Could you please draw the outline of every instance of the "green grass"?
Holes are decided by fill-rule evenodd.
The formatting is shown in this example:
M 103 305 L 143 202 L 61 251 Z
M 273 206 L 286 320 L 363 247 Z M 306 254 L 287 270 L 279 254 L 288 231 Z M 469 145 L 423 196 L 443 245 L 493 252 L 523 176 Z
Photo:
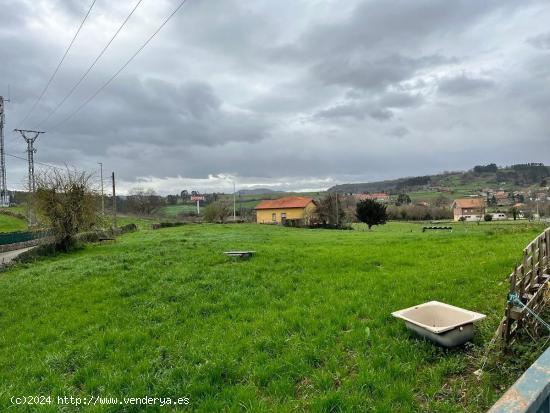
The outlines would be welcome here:
M 178 204 L 176 205 L 168 205 L 160 208 L 159 213 L 164 215 L 168 217 L 175 217 L 179 214 L 184 212 L 187 213 L 191 213 L 196 214 L 197 209 L 196 205 L 186 204 Z
M 27 208 L 26 204 L 21 204 L 23 205 L 13 205 L 6 209 L 8 210 L 8 211 L 21 214 L 23 215 L 27 215 Z
M 16 217 L 10 216 L 11 215 L 0 214 L 0 232 L 2 233 L 6 232 L 23 231 L 27 231 L 27 223 L 23 220 Z
M 483 412 L 520 373 L 516 368 L 490 370 L 480 382 L 473 377 L 481 353 L 493 335 L 503 311 L 506 291 L 505 279 L 527 243 L 542 229 L 533 225 L 461 224 L 452 232 L 421 233 L 422 224 L 392 223 L 367 232 L 360 226 L 354 231 L 309 230 L 257 225 L 191 225 L 154 231 L 144 230 L 120 237 L 115 244 L 87 245 L 83 250 L 16 267 L 0 276 L 0 410 L 6 410 L 10 395 L 73 395 L 189 397 L 192 411 L 447 412 Z M 429 300 L 438 300 L 488 314 L 488 318 L 479 324 L 473 344 L 453 350 L 443 350 L 410 334 L 390 312 Z M 247 261 L 231 261 L 221 253 L 229 249 L 254 249 L 258 255 Z M 121 411 L 97 406 L 87 411 Z M 137 406 L 125 406 L 128 412 L 143 411 Z M 55 405 L 39 411 L 60 411 Z M 152 407 L 149 411 L 172 411 Z

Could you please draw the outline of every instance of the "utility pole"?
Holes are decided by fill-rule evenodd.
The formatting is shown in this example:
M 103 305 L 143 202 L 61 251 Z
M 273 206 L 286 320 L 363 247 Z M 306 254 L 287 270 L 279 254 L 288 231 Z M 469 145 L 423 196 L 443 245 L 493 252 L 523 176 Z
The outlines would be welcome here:
M 105 215 L 104 200 L 104 190 L 103 171 L 103 164 L 102 162 L 98 162 L 98 163 L 100 166 L 100 170 L 101 188 L 101 197 L 102 213 L 103 217 Z
M 339 211 L 338 198 L 338 194 L 337 192 L 335 193 L 336 197 L 336 225 L 338 228 L 339 224 Z
M 6 181 L 6 172 L 5 155 L 4 136 L 3 132 L 5 121 L 5 102 L 9 102 L 9 99 L 4 99 L 4 97 L 0 95 L 0 206 L 5 207 L 9 206 L 9 198 Z
M 112 172 L 112 186 L 113 206 L 113 228 L 116 228 L 117 226 L 117 216 L 116 199 L 115 180 L 115 174 L 116 173 Z
M 233 181 L 233 190 L 234 188 L 233 197 L 233 222 L 236 222 L 236 194 L 235 185 L 235 181 Z
M 35 192 L 34 162 L 34 154 L 36 150 L 33 145 L 35 140 L 37 139 L 39 135 L 45 133 L 41 131 L 28 130 L 14 129 L 14 131 L 19 132 L 23 138 L 27 143 L 28 170 L 28 178 L 29 196 L 27 201 L 28 217 L 28 223 L 30 227 L 32 225 L 32 221 L 31 210 L 30 206 L 31 194 Z

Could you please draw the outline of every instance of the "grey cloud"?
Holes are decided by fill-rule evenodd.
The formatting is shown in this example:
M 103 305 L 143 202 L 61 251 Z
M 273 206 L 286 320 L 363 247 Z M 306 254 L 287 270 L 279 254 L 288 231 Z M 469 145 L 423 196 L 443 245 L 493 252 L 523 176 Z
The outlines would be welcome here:
M 360 0 L 340 2 L 226 0 L 222 2 L 190 1 L 116 80 L 59 130 L 50 130 L 37 141 L 37 161 L 71 164 L 93 170 L 99 161 L 128 183 L 145 176 L 152 182 L 176 182 L 178 177 L 200 179 L 217 174 L 233 174 L 246 180 L 257 179 L 273 183 L 281 176 L 288 182 L 330 182 L 346 180 L 369 180 L 471 167 L 474 162 L 484 162 L 478 148 L 490 148 L 491 160 L 507 163 L 540 160 L 540 143 L 547 139 L 548 53 L 538 53 L 530 47 L 518 48 L 516 39 L 527 39 L 530 45 L 546 51 L 549 10 L 542 1 L 491 0 L 482 2 L 459 0 L 453 2 Z M 8 106 L 7 131 L 16 126 L 32 127 L 56 105 L 94 57 L 133 5 L 125 2 L 98 1 L 81 36 L 28 125 L 14 124 L 23 116 L 50 75 L 91 1 L 87 0 L 3 0 L 0 16 L 0 82 L 11 85 L 12 101 Z M 171 10 L 172 2 L 143 2 L 130 23 L 88 79 L 51 121 L 62 119 L 107 79 Z M 9 158 L 8 179 L 10 185 L 19 183 L 25 176 L 25 162 Z M 6 141 L 8 153 L 24 155 L 22 139 L 8 133 Z M 399 145 L 388 145 L 388 141 L 399 137 Z M 466 142 L 460 149 L 452 143 L 458 140 Z M 432 150 L 443 155 L 434 160 Z
M 382 96 L 382 97 L 379 101 L 380 104 L 385 107 L 396 108 L 401 108 L 412 107 L 420 105 L 424 101 L 424 97 L 418 93 L 413 94 L 401 92 L 389 92 Z
M 323 59 L 327 56 L 338 55 L 352 51 L 381 50 L 405 50 L 412 46 L 416 51 L 421 41 L 431 36 L 451 34 L 459 27 L 463 28 L 474 24 L 483 17 L 505 7 L 516 7 L 512 1 L 502 1 L 494 0 L 475 4 L 466 0 L 460 0 L 449 2 L 440 2 L 428 0 L 412 1 L 403 0 L 390 2 L 380 0 L 359 2 L 348 18 L 337 22 L 317 25 L 302 35 L 297 42 L 278 49 L 281 57 L 302 59 L 306 56 L 312 56 Z
M 372 118 L 380 120 L 387 120 L 393 117 L 393 112 L 388 109 L 384 108 L 375 108 L 371 110 L 370 109 L 369 114 Z
M 349 103 L 347 104 L 342 104 L 330 107 L 331 108 L 324 109 L 318 112 L 314 115 L 315 118 L 324 119 L 350 118 L 358 120 L 363 120 L 367 117 L 382 121 L 387 120 L 393 117 L 393 112 L 388 109 L 379 107 L 370 107 L 364 104 Z
M 382 90 L 388 86 L 408 79 L 412 76 L 419 70 L 426 67 L 433 67 L 441 64 L 454 63 L 455 60 L 438 55 L 423 56 L 419 58 L 413 58 L 398 54 L 392 54 L 379 59 L 373 60 L 364 55 L 357 56 L 353 56 L 349 58 L 334 57 L 317 64 L 313 68 L 313 73 L 317 76 L 324 82 L 328 84 L 336 84 L 344 86 L 349 86 L 360 89 Z
M 409 129 L 403 126 L 398 126 L 389 131 L 389 135 L 396 138 L 402 138 L 410 133 Z
M 348 91 L 345 96 L 350 100 L 344 103 L 339 103 L 317 112 L 314 117 L 322 119 L 354 118 L 352 119 L 362 120 L 368 117 L 381 121 L 392 119 L 395 113 L 390 109 L 399 109 L 418 106 L 421 105 L 424 99 L 422 95 L 418 93 L 414 94 L 403 92 L 392 91 L 383 93 L 378 96 L 370 98 L 369 96 L 363 93 L 351 93 Z
M 546 33 L 543 33 L 533 37 L 528 38 L 527 41 L 530 44 L 534 47 L 543 50 L 550 50 L 550 32 Z
M 495 86 L 495 82 L 491 79 L 471 77 L 464 74 L 451 77 L 447 77 L 441 80 L 438 87 L 439 91 L 448 95 L 470 95 L 482 92 L 491 89 Z

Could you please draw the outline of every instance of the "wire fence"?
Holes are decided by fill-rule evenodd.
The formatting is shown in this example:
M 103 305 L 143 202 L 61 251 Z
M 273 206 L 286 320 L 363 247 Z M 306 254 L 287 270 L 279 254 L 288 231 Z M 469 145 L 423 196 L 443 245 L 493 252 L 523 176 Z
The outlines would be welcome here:
M 4 245 L 25 242 L 52 236 L 53 232 L 50 230 L 43 230 L 41 231 L 34 231 L 18 232 L 4 233 L 0 233 L 0 245 Z

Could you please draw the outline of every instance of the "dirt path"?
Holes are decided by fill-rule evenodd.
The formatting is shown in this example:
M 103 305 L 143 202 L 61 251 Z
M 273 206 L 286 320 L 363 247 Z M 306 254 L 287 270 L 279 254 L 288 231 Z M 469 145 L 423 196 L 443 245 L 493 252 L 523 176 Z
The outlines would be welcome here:
M 9 263 L 15 258 L 21 254 L 36 247 L 37 246 L 33 246 L 29 247 L 6 252 L 0 253 L 0 265 Z

